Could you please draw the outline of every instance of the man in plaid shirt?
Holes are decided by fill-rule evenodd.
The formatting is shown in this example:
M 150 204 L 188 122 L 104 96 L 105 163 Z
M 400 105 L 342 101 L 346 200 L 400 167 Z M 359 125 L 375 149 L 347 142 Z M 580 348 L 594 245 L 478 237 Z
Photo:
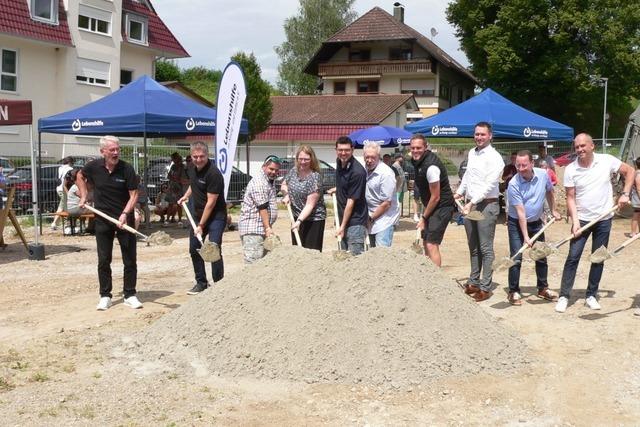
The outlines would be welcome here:
M 245 263 L 252 263 L 265 256 L 264 239 L 274 234 L 271 225 L 277 220 L 277 208 L 275 182 L 276 177 L 281 165 L 281 159 L 276 156 L 272 155 L 266 158 L 260 172 L 252 178 L 246 189 L 242 204 L 238 226 L 243 247 Z

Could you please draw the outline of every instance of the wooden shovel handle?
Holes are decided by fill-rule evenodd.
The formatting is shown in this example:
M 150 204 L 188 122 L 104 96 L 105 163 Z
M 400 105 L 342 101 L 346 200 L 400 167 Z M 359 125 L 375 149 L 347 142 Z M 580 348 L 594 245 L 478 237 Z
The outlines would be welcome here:
M 604 218 L 606 216 L 618 209 L 618 205 L 615 205 L 609 209 L 590 222 L 578 229 L 577 233 L 581 233 L 588 229 Z M 557 248 L 574 238 L 573 232 L 571 235 L 556 244 L 555 247 Z
M 298 229 L 294 229 L 293 232 L 296 242 L 298 246 L 302 247 L 301 239 L 299 233 Z M 292 227 L 295 222 L 290 203 L 286 204 Z
M 332 195 L 333 208 L 334 214 L 335 226 L 336 232 L 340 229 L 339 221 L 338 206 L 337 201 L 337 197 L 335 192 L 333 192 Z M 337 236 L 338 242 L 341 242 L 341 236 Z
M 84 207 L 87 209 L 100 216 L 116 225 L 120 225 L 120 222 L 103 212 L 87 204 Z M 146 240 L 148 240 L 148 236 L 145 235 L 133 228 L 126 224 L 122 224 L 122 228 L 131 233 L 138 235 L 142 237 Z
M 542 234 L 546 229 L 556 221 L 555 217 L 552 217 L 530 240 L 532 243 L 536 241 Z M 512 256 L 512 260 L 513 259 L 524 252 L 528 246 L 526 243 Z
M 187 203 L 189 202 L 185 200 L 182 204 L 183 207 L 191 225 L 194 233 L 198 239 L 202 243 L 204 243 L 204 239 L 201 235 L 197 235 L 196 232 L 197 227 L 194 220 Z
M 634 241 L 640 238 L 640 233 L 637 233 L 632 237 L 623 242 L 620 246 L 613 251 L 614 255 L 615 254 L 619 252 Z

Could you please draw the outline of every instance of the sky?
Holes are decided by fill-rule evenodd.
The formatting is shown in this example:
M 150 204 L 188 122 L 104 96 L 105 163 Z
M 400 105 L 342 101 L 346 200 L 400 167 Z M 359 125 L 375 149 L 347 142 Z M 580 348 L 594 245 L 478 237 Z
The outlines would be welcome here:
M 182 68 L 198 66 L 222 70 L 229 61 L 231 56 L 240 51 L 254 53 L 262 70 L 262 77 L 272 83 L 277 81 L 279 59 L 273 48 L 285 40 L 283 25 L 286 19 L 298 13 L 299 0 L 151 0 L 155 10 L 192 57 L 178 60 L 178 65 Z M 433 41 L 442 49 L 463 65 L 468 67 L 468 61 L 463 53 L 451 27 L 446 20 L 445 11 L 449 0 L 404 0 L 400 2 L 405 6 L 405 23 L 429 38 L 433 27 L 438 32 Z M 393 15 L 393 1 L 355 0 L 354 9 L 360 16 L 377 5 Z

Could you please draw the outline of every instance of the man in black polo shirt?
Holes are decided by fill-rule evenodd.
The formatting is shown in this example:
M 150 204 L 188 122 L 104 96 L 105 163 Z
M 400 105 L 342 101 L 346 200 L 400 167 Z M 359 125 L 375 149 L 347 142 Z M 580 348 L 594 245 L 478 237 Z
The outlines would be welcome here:
M 91 184 L 94 190 L 94 198 L 95 208 L 118 220 L 121 224 L 117 226 L 99 216 L 95 220 L 95 233 L 97 245 L 98 263 L 98 274 L 100 289 L 100 299 L 96 309 L 101 310 L 107 310 L 112 304 L 112 281 L 111 268 L 113 241 L 116 236 L 119 242 L 124 266 L 124 304 L 132 308 L 141 308 L 142 304 L 136 296 L 137 265 L 136 260 L 136 239 L 135 235 L 123 229 L 122 224 L 134 225 L 134 208 L 138 198 L 136 174 L 132 166 L 119 159 L 120 150 L 118 137 L 112 136 L 105 136 L 100 139 L 100 151 L 102 158 L 90 162 L 79 172 L 76 180 L 80 193 L 79 205 L 82 209 L 86 205 L 87 187 L 84 178 Z
M 365 198 L 367 175 L 365 169 L 353 156 L 353 144 L 349 137 L 341 136 L 336 141 L 337 164 L 336 173 L 336 188 L 328 191 L 336 192 L 340 222 L 340 227 L 335 235 L 342 237 L 342 249 L 350 251 L 354 256 L 364 252 L 364 241 L 367 231 L 368 212 Z
M 414 134 L 409 142 L 413 165 L 415 169 L 415 185 L 419 192 L 424 209 L 416 227 L 421 231 L 425 253 L 436 266 L 441 267 L 441 256 L 439 247 L 442 242 L 444 234 L 455 209 L 455 204 L 446 169 L 441 160 L 430 150 L 425 137 L 421 134 Z
M 208 148 L 205 143 L 198 141 L 191 145 L 191 152 L 192 164 L 187 167 L 187 175 L 190 183 L 183 197 L 178 200 L 179 205 L 188 200 L 192 195 L 192 202 L 189 207 L 194 210 L 194 220 L 197 225 L 195 232 L 191 228 L 190 235 L 190 245 L 189 249 L 195 275 L 196 283 L 186 294 L 192 295 L 197 294 L 207 289 L 208 283 L 204 261 L 196 250 L 202 246 L 196 235 L 200 235 L 204 238 L 208 237 L 210 241 L 216 243 L 221 250 L 222 235 L 226 225 L 227 213 L 224 195 L 224 180 L 222 174 L 215 165 L 208 157 Z M 212 278 L 214 283 L 222 279 L 224 275 L 222 254 L 220 259 L 212 264 Z

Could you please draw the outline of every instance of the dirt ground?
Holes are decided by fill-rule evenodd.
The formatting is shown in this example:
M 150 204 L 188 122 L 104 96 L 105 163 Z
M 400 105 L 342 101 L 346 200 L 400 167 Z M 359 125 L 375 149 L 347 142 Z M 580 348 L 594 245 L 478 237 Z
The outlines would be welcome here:
M 114 307 L 103 313 L 94 310 L 98 300 L 95 243 L 93 236 L 64 237 L 58 232 L 45 231 L 46 261 L 30 261 L 18 238 L 5 231 L 9 246 L 0 253 L 0 407 L 4 425 L 337 425 L 638 425 L 640 418 L 640 368 L 638 330 L 640 317 L 633 316 L 633 308 L 640 303 L 637 273 L 638 243 L 607 262 L 600 290 L 601 312 L 583 307 L 588 265 L 587 253 L 580 266 L 570 306 L 565 314 L 555 313 L 553 304 L 535 297 L 535 277 L 531 260 L 524 263 L 521 283 L 526 299 L 521 307 L 511 307 L 506 300 L 507 272 L 495 273 L 495 296 L 477 306 L 498 322 L 515 331 L 528 346 L 530 362 L 514 373 L 443 378 L 418 387 L 385 390 L 364 384 L 314 384 L 178 374 L 159 366 L 130 358 L 126 351 L 132 335 L 196 296 L 185 295 L 193 282 L 185 230 L 175 227 L 165 229 L 176 239 L 171 247 L 138 247 L 138 294 L 145 307 L 140 310 L 129 310 L 116 295 Z M 469 265 L 464 228 L 453 224 L 448 228 L 442 248 L 444 273 L 464 284 Z M 226 232 L 223 241 L 226 276 L 242 274 L 243 265 L 238 232 Z M 549 280 L 553 289 L 557 290 L 568 245 L 550 259 Z M 412 221 L 404 217 L 394 238 L 394 246 L 409 248 L 414 237 Z M 622 243 L 629 228 L 629 219 L 615 219 L 610 246 Z M 497 225 L 496 256 L 508 255 L 506 225 Z M 547 240 L 558 241 L 570 231 L 564 221 L 549 228 Z M 114 251 L 114 290 L 120 290 L 122 276 L 119 250 Z M 275 230 L 282 236 L 287 235 L 286 213 L 282 211 Z M 325 238 L 325 249 L 332 250 L 336 245 L 328 229 Z

